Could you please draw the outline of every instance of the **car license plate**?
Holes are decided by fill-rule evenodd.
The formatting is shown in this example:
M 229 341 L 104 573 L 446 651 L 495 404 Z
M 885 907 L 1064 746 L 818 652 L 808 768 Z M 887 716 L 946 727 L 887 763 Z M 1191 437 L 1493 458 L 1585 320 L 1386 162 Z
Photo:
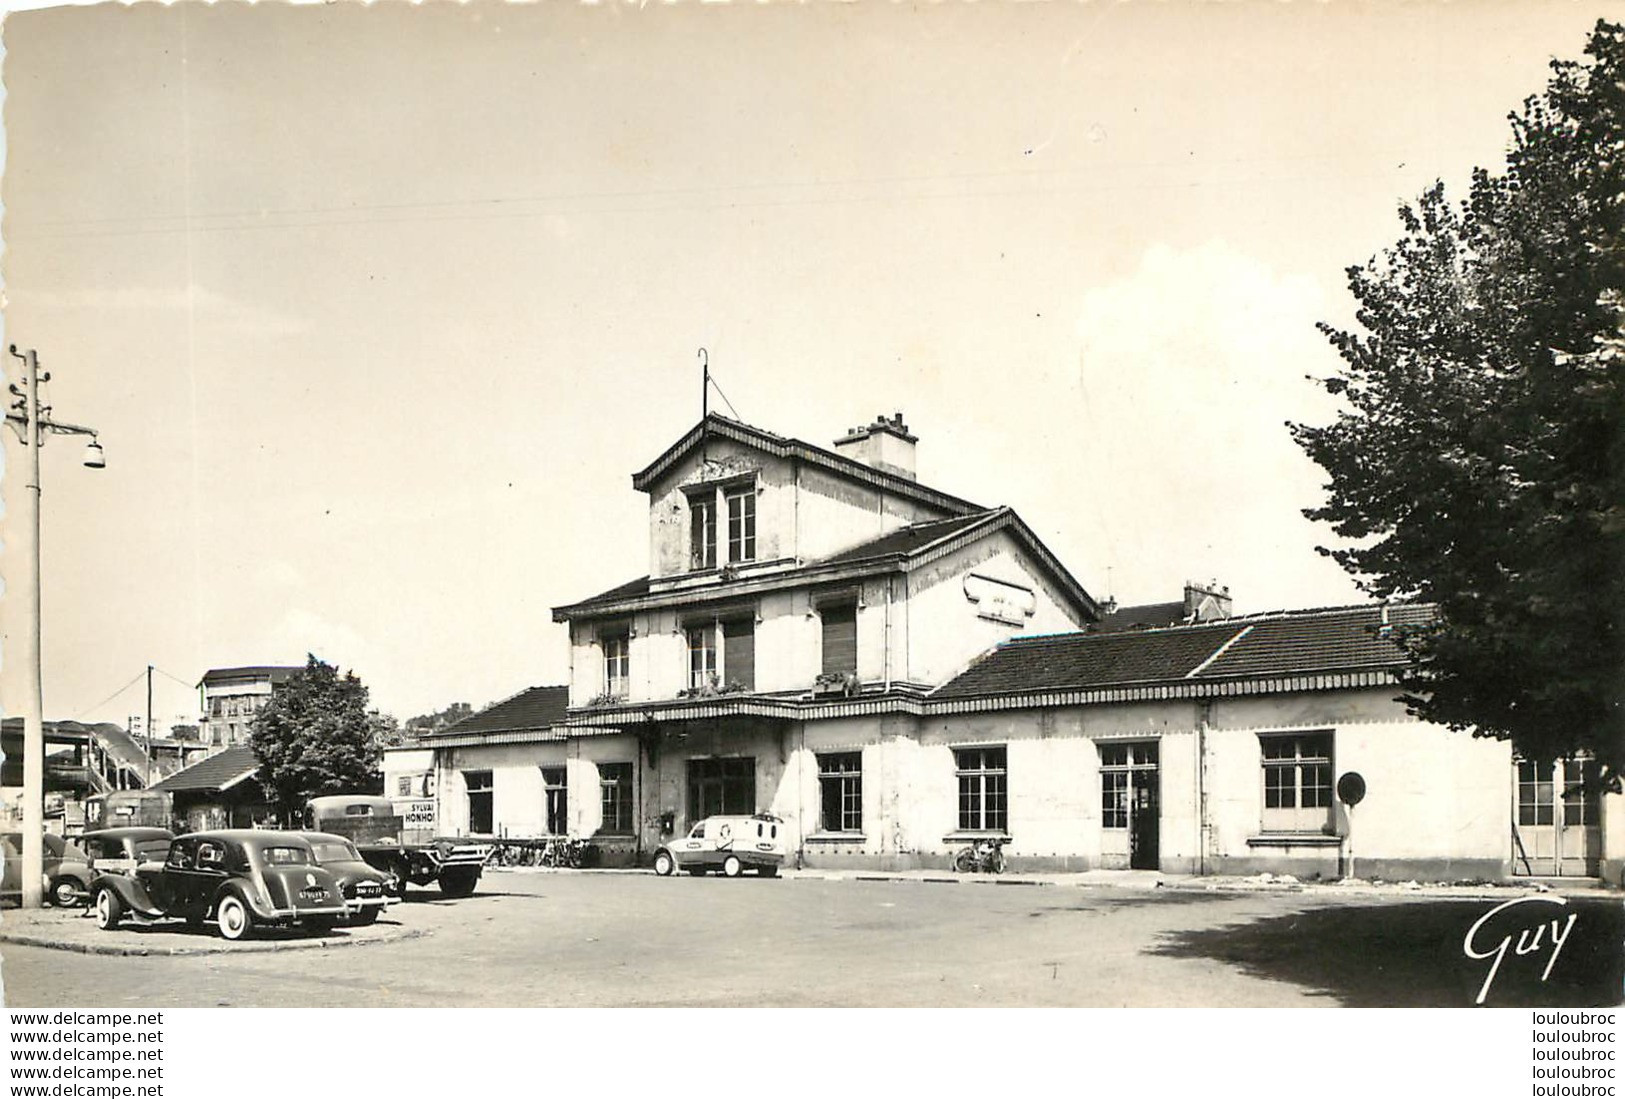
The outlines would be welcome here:
M 301 890 L 300 895 L 302 899 L 315 901 L 325 899 L 327 895 L 327 891 L 323 888 L 319 887 L 313 887 Z

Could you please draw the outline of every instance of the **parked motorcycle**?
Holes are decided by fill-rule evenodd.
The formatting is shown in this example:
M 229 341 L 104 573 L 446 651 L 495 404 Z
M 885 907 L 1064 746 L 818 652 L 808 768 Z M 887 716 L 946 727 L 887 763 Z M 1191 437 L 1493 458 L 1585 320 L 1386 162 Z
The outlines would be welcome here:
M 1010 841 L 1002 837 L 988 837 L 980 840 L 958 851 L 953 857 L 953 869 L 959 873 L 981 872 L 998 874 L 1004 871 L 1006 863 L 1002 848 Z

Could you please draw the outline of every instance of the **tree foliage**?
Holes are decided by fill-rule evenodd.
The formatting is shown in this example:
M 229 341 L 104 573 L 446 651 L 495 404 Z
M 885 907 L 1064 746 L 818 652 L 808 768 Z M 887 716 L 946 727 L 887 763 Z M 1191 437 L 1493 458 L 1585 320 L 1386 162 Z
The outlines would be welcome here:
M 408 742 L 408 735 L 393 715 L 374 710 L 369 713 L 369 719 L 375 744 L 380 749 L 399 747 Z
M 409 737 L 436 732 L 455 724 L 471 716 L 474 712 L 473 707 L 467 702 L 454 702 L 443 710 L 410 718 L 405 722 L 404 732 Z
M 1525 758 L 1548 760 L 1587 750 L 1598 758 L 1603 782 L 1618 790 L 1625 759 L 1625 347 L 1621 341 L 1625 294 L 1625 27 L 1599 21 L 1581 61 L 1554 61 L 1547 87 L 1510 116 L 1512 134 L 1504 172 L 1475 171 L 1465 201 L 1451 202 L 1441 182 L 1401 209 L 1402 237 L 1378 257 L 1347 272 L 1358 307 L 1355 332 L 1320 326 L 1343 360 L 1337 374 L 1321 383 L 1345 404 L 1330 426 L 1289 425 L 1298 443 L 1329 475 L 1327 502 L 1304 513 L 1350 541 L 1329 553 L 1374 597 L 1429 599 L 1440 609 L 1436 623 L 1402 637 L 1413 662 L 1404 678 L 1409 708 L 1422 718 L 1510 741 Z
M 371 790 L 377 785 L 380 755 L 378 715 L 368 712 L 368 690 L 353 673 L 339 674 L 337 668 L 309 654 L 306 666 L 281 685 L 253 722 L 249 742 L 261 764 L 259 772 L 261 784 L 287 820 L 297 819 L 307 798 L 324 794 Z

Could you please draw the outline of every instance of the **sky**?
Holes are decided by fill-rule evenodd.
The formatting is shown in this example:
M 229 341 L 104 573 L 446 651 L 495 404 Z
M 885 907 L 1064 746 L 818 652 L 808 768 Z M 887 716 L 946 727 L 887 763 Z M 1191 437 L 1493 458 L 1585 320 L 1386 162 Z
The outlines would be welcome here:
M 125 722 L 145 709 L 144 669 L 153 664 L 157 724 L 197 718 L 196 682 L 207 668 L 321 658 L 360 675 L 377 706 L 402 720 L 461 701 L 477 706 L 569 676 L 566 637 L 549 610 L 647 573 L 646 501 L 629 479 L 700 418 L 702 347 L 721 391 L 715 409 L 821 446 L 877 414 L 901 411 L 917 437 L 920 480 L 983 505 L 1012 505 L 1093 596 L 1134 603 L 1176 600 L 1186 579 L 1229 584 L 1239 613 L 1348 603 L 1361 594 L 1316 548 L 1335 537 L 1300 514 L 1321 501 L 1324 476 L 1291 443 L 1286 421 L 1326 422 L 1337 408 L 1313 383 L 1339 364 L 1315 324 L 1353 322 L 1344 274 L 1398 237 L 1397 206 L 1440 178 L 1459 192 L 1473 167 L 1503 164 L 1510 109 L 1543 86 L 1551 57 L 1578 57 L 1597 17 L 1625 17 L 1622 3 L 1167 4 L 99 6 L 12 13 L 5 21 L 4 341 L 38 351 L 55 417 L 98 428 L 108 467 L 84 470 L 76 440 L 56 438 L 42 452 L 45 717 Z M 7 433 L 2 574 L 16 585 L 21 449 Z M 0 707 L 18 709 L 21 670 L 0 652 Z M 21 625 L 10 598 L 0 606 L 7 650 Z

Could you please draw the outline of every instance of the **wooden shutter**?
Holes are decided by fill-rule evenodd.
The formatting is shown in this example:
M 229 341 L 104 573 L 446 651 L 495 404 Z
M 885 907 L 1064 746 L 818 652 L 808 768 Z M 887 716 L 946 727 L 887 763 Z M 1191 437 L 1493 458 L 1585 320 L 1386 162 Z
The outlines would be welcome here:
M 855 672 L 857 651 L 856 638 L 855 605 L 825 606 L 819 610 L 822 621 L 822 674 L 841 674 Z
M 725 685 L 737 684 L 748 690 L 754 690 L 754 623 L 749 620 L 723 622 L 724 644 L 722 676 Z

